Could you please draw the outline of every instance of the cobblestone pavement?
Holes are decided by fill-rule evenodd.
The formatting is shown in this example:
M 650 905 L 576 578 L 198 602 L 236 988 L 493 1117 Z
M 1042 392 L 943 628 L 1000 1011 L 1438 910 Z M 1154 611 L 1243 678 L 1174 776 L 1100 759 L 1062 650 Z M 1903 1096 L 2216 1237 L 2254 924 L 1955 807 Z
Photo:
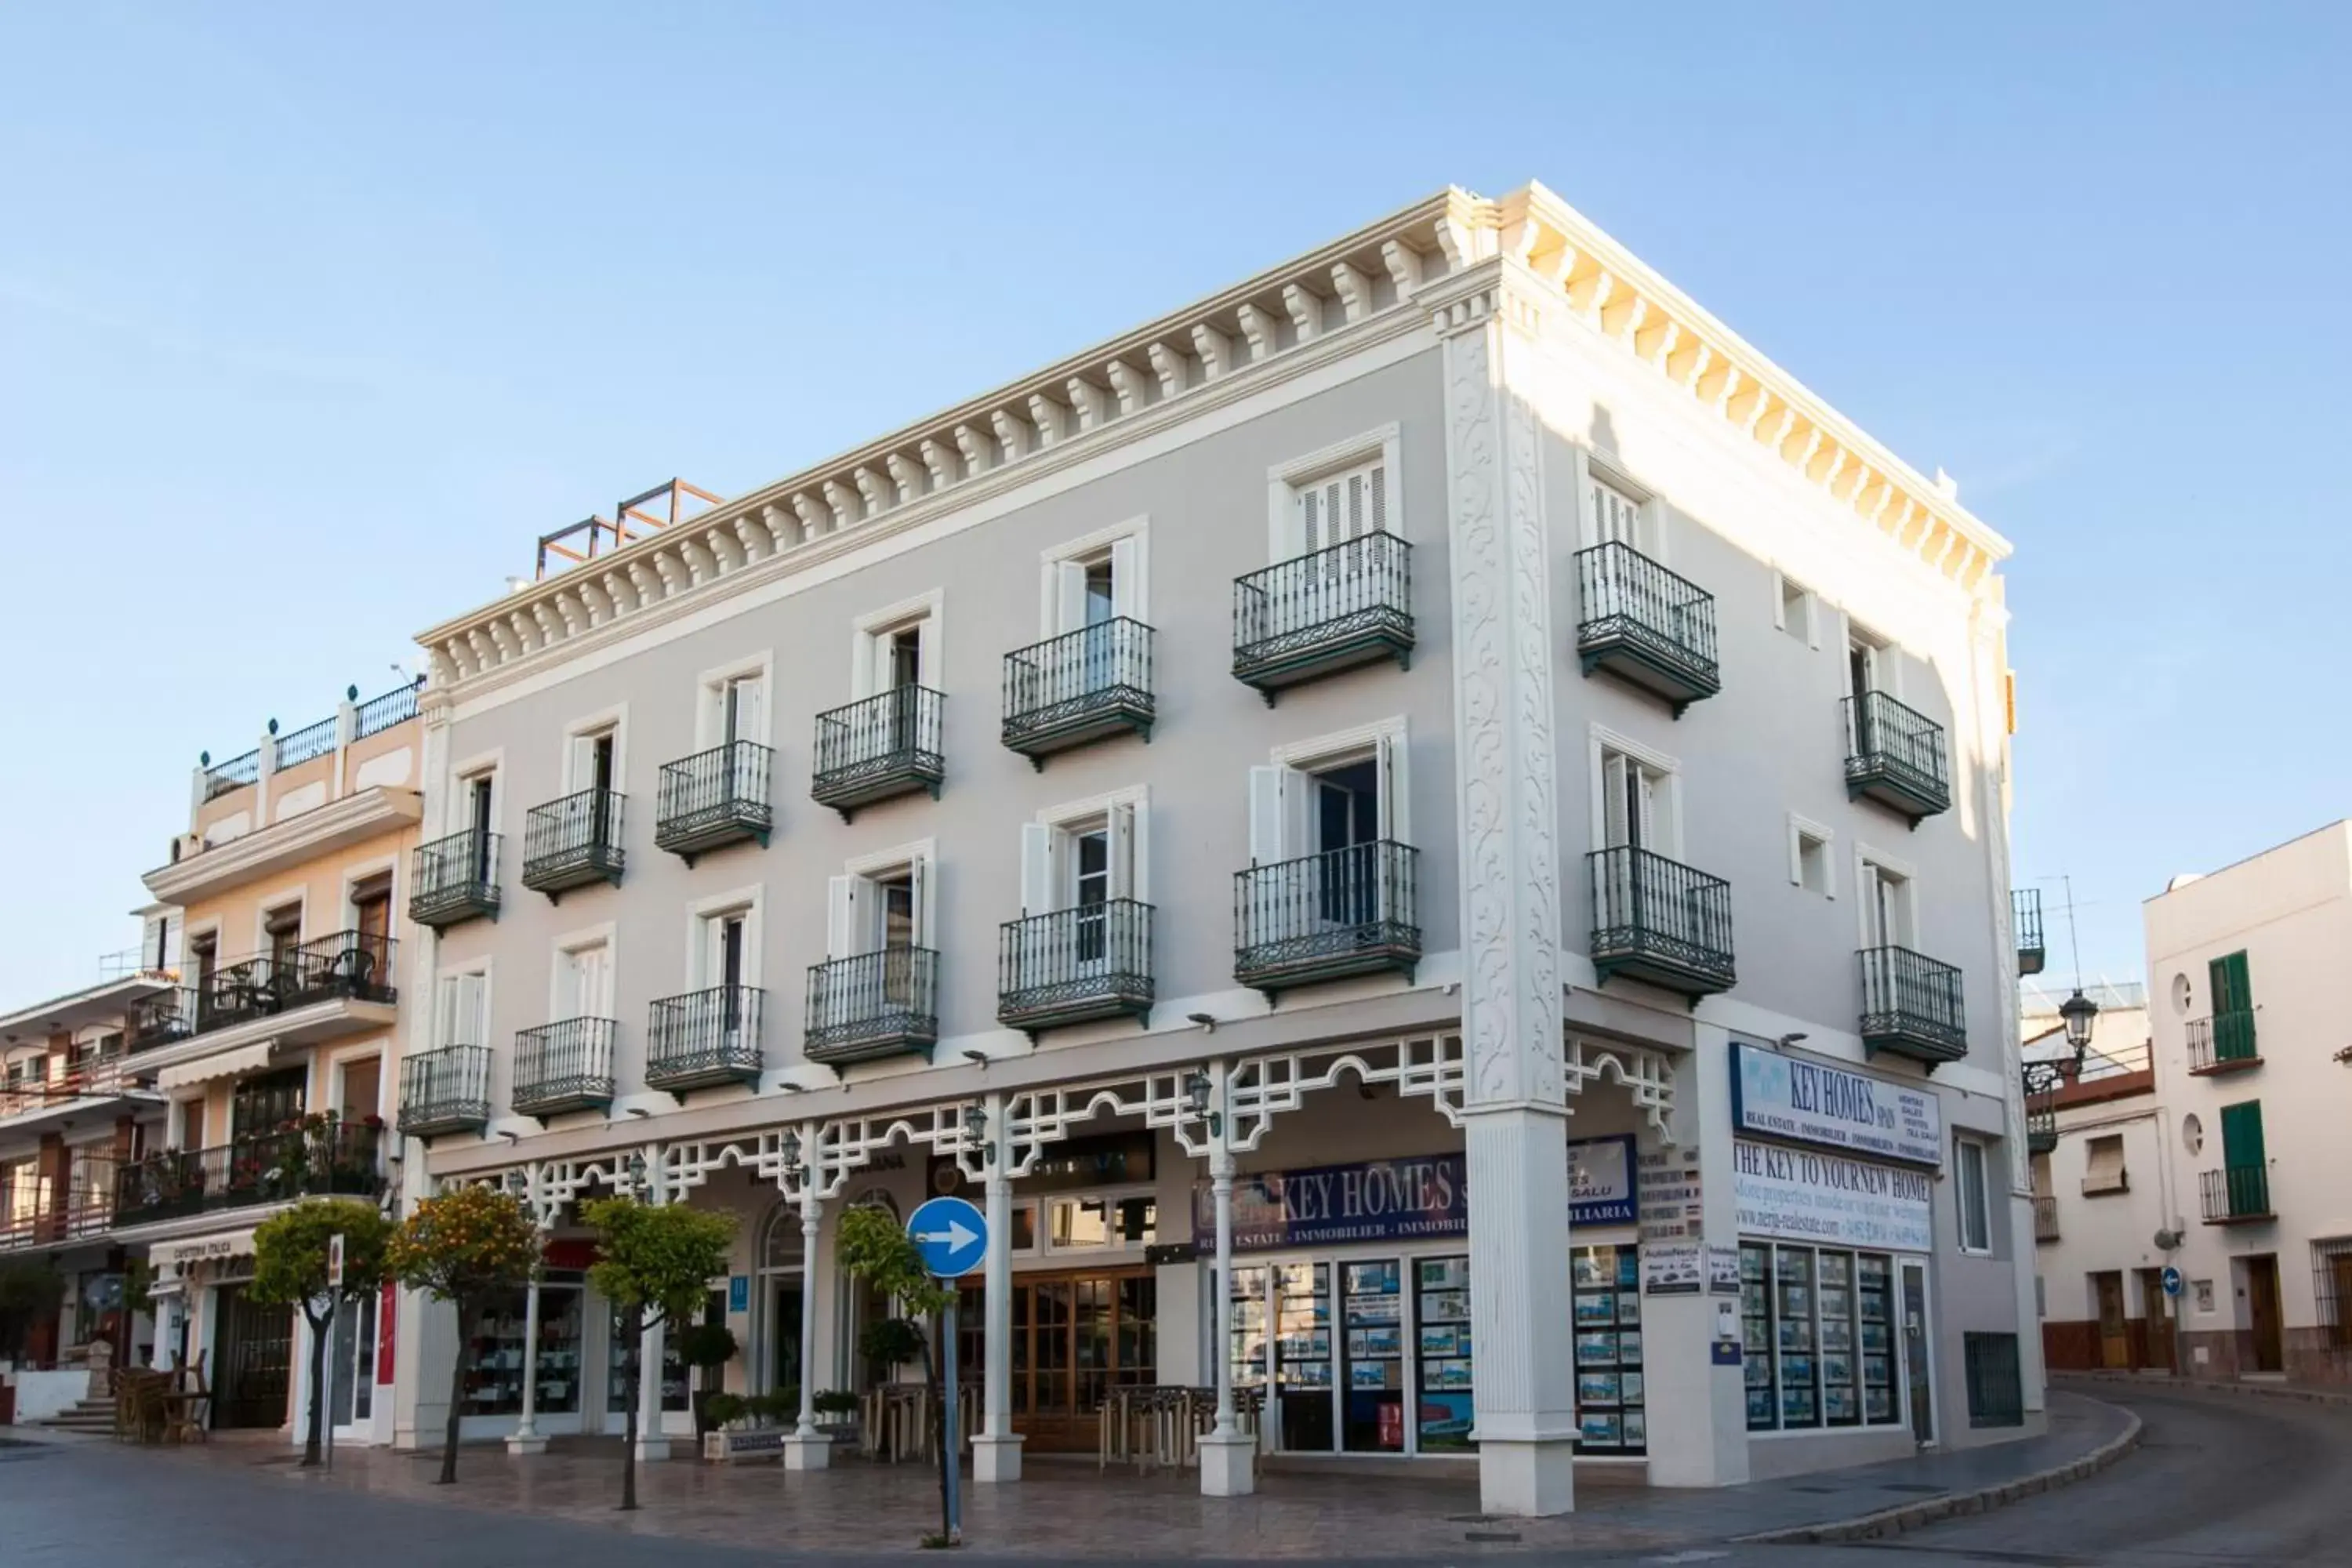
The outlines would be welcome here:
M 939 1517 L 935 1480 L 921 1468 L 850 1464 L 814 1475 L 788 1473 L 772 1465 L 728 1468 L 677 1459 L 641 1470 L 642 1510 L 618 1514 L 618 1447 L 587 1442 L 524 1460 L 488 1447 L 465 1450 L 456 1488 L 435 1487 L 436 1457 L 345 1449 L 331 1476 L 301 1471 L 275 1440 L 226 1442 L 189 1449 L 128 1449 L 105 1442 L 0 1450 L 0 1560 L 24 1567 L 139 1561 L 167 1539 L 173 1568 L 208 1568 L 213 1563 L 371 1568 L 377 1563 L 463 1565 L 559 1561 L 572 1568 L 674 1561 L 684 1542 L 713 1564 L 776 1561 L 871 1563 L 906 1556 Z M 1669 1492 L 1583 1476 L 1578 1513 L 1548 1521 L 1482 1521 L 1472 1476 L 1269 1473 L 1250 1500 L 1203 1500 L 1193 1473 L 1098 1474 L 1093 1463 L 1034 1462 L 1019 1486 L 966 1489 L 966 1553 L 1029 1562 L 1377 1561 L 1451 1563 L 1493 1555 L 1526 1560 L 1672 1557 L 1745 1533 L 1859 1515 L 1939 1492 L 1963 1490 L 2057 1466 L 2112 1438 L 2128 1424 L 2119 1411 L 2085 1398 L 2053 1395 L 2050 1433 L 2017 1443 L 1729 1489 Z

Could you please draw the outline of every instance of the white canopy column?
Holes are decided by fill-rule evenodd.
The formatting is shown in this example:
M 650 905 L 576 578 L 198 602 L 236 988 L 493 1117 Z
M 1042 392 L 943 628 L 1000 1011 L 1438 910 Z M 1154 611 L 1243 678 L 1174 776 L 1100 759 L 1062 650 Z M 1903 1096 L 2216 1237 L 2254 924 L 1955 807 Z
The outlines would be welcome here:
M 662 1372 L 667 1324 L 652 1321 L 642 1331 L 639 1344 L 637 1458 L 642 1461 L 667 1460 L 670 1456 L 672 1443 L 663 1428 L 662 1393 Z M 659 1145 L 649 1146 L 645 1163 L 643 1201 L 656 1205 L 668 1201 L 667 1184 Z
M 980 1484 L 1011 1483 L 1021 1479 L 1024 1438 L 1012 1431 L 1012 1283 L 1010 1259 L 1012 1215 L 1012 1164 L 1006 1132 L 1006 1104 L 1003 1094 L 990 1094 L 982 1108 L 985 1212 L 990 1238 L 984 1262 L 983 1387 L 982 1428 L 973 1444 L 973 1478 Z
M 1212 1342 L 1217 1399 L 1215 1427 L 1201 1440 L 1199 1451 L 1202 1494 L 1209 1496 L 1240 1496 L 1254 1493 L 1256 1437 L 1242 1430 L 1236 1418 L 1232 1373 L 1233 1240 L 1232 1217 L 1235 1164 L 1228 1108 L 1231 1078 L 1227 1062 L 1212 1061 L 1207 1071 L 1208 1160 L 1213 1203 L 1215 1274 L 1213 1288 L 1214 1330 Z

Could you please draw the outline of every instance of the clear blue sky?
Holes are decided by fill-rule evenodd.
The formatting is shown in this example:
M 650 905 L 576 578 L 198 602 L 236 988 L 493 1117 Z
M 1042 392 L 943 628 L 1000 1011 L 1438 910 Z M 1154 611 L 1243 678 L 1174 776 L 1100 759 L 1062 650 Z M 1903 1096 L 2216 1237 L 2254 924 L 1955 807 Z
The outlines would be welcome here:
M 0 10 L 0 490 L 11 579 L 0 626 L 0 1007 L 82 984 L 181 825 L 195 755 L 244 751 L 266 721 L 324 717 L 347 682 L 381 690 L 417 630 L 530 570 L 531 537 L 674 473 L 736 494 L 1312 246 L 1451 182 L 1492 195 L 1541 178 L 1924 471 L 1947 467 L 1968 504 L 2017 542 L 2010 579 L 2021 696 L 2015 845 L 2019 881 L 2073 873 L 2086 968 L 2137 974 L 2139 901 L 2179 868 L 2210 868 L 2346 813 L 2346 620 L 2352 30 L 2343 5 L 1182 5 L 1139 15 L 982 6 L 196 6 L 100 3 Z

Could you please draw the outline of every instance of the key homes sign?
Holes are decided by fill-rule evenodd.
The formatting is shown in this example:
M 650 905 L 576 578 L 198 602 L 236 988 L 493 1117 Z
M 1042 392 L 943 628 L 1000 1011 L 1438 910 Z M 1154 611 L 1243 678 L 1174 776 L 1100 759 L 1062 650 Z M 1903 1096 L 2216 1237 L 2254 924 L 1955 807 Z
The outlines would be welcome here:
M 1736 1042 L 1731 1051 L 1734 1123 L 1738 1131 L 1827 1147 L 1849 1153 L 1937 1166 L 1942 1163 L 1943 1136 L 1939 1104 L 1933 1091 Z
M 1452 1152 L 1237 1176 L 1234 1193 L 1234 1246 L 1242 1250 L 1465 1236 L 1469 1226 L 1465 1156 Z M 1572 1226 L 1631 1225 L 1635 1218 L 1633 1137 L 1622 1135 L 1569 1142 Z M 1213 1191 L 1204 1182 L 1194 1188 L 1195 1237 L 1214 1237 Z

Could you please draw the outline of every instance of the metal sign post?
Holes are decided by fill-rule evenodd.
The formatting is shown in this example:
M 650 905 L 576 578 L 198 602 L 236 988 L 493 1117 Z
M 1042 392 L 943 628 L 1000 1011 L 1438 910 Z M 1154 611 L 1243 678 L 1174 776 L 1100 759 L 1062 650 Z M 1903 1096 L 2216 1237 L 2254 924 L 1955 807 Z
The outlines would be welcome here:
M 940 1197 L 925 1202 L 908 1218 L 906 1228 L 930 1275 L 944 1281 L 958 1280 L 982 1265 L 991 1242 L 985 1215 L 969 1200 L 954 1197 Z M 943 1405 L 943 1465 L 950 1540 L 961 1540 L 958 1333 L 960 1301 L 952 1299 L 942 1313 L 942 1363 L 945 1384 Z
M 326 1369 L 326 1385 L 320 1393 L 325 1448 L 325 1468 L 331 1472 L 332 1467 L 335 1421 L 333 1392 L 336 1385 L 338 1369 L 333 1331 L 339 1316 L 341 1289 L 345 1276 L 345 1237 L 338 1232 L 329 1237 L 327 1255 L 327 1275 L 330 1290 L 330 1308 L 324 1332 L 326 1336 L 325 1352 L 321 1358 Z

